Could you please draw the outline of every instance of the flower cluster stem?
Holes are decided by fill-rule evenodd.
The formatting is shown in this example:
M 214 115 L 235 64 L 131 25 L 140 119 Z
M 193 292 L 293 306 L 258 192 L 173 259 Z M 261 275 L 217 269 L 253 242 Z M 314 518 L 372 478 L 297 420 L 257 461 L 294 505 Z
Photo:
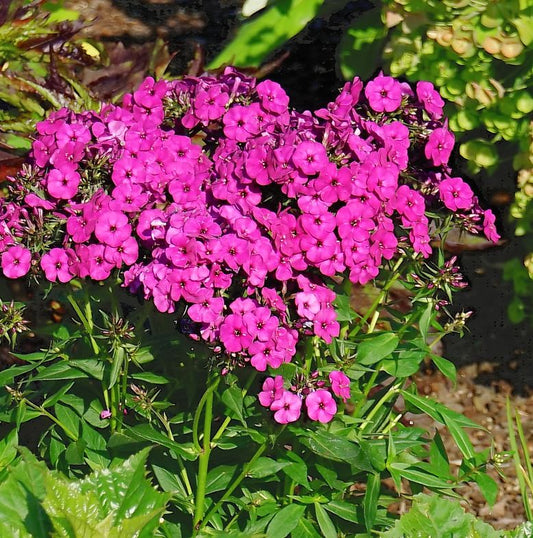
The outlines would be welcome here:
M 378 318 L 379 320 L 379 306 L 383 303 L 387 296 L 389 290 L 398 279 L 401 273 L 398 271 L 405 258 L 400 257 L 391 270 L 391 275 L 384 285 L 381 291 L 368 310 L 365 315 L 349 334 L 349 337 L 352 338 L 358 334 L 368 320 L 371 319 L 367 332 L 370 333 L 374 331 Z
M 209 521 L 211 517 L 215 514 L 223 503 L 227 501 L 233 492 L 237 488 L 248 473 L 250 468 L 266 449 L 267 445 L 267 440 L 264 443 L 260 445 L 249 462 L 245 464 L 241 472 L 228 487 L 223 495 L 219 500 L 208 512 L 203 520 L 199 525 L 197 531 L 201 530 Z
M 209 386 L 201 400 L 194 418 L 193 431 L 193 439 L 195 439 L 195 446 L 200 446 L 197 430 L 201 412 L 204 412 L 203 434 L 202 445 L 200 450 L 196 493 L 195 500 L 195 507 L 193 525 L 196 528 L 202 520 L 204 515 L 207 478 L 210 457 L 212 448 L 211 443 L 211 432 L 213 416 L 213 405 L 214 393 L 221 378 L 217 377 L 215 381 Z M 195 432 L 194 425 L 196 425 L 196 435 Z
M 248 474 L 250 469 L 257 460 L 264 452 L 268 446 L 269 442 L 273 442 L 271 437 L 266 439 L 257 449 L 252 457 L 243 467 L 241 472 L 226 489 L 223 495 L 209 510 L 203 519 L 195 529 L 197 533 L 206 526 L 205 525 L 209 522 L 211 518 L 228 499 Z M 280 429 L 275 436 L 276 440 L 285 429 L 286 425 L 284 424 Z

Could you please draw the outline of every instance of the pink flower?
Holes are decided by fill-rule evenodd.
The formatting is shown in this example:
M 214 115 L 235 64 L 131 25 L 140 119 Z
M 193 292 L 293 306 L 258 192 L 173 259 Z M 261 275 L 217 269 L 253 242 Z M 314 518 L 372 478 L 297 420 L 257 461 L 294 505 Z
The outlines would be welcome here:
M 296 421 L 300 417 L 302 402 L 301 398 L 297 395 L 287 390 L 284 390 L 280 398 L 273 401 L 270 407 L 271 411 L 275 411 L 274 418 L 279 424 L 285 424 Z
M 207 323 L 211 323 L 217 320 L 223 310 L 224 300 L 222 297 L 211 297 L 213 296 L 204 298 L 201 302 L 192 304 L 188 311 L 189 316 L 193 321 Z
M 418 81 L 416 88 L 416 94 L 420 102 L 423 104 L 426 111 L 433 120 L 436 120 L 442 117 L 442 111 L 444 103 L 439 93 L 435 89 L 431 82 L 423 81 Z
M 246 326 L 244 323 L 243 316 L 236 314 L 230 314 L 225 319 L 220 328 L 220 338 L 228 352 L 238 352 L 248 348 L 253 339 L 249 334 Z
M 64 167 L 60 170 L 55 168 L 50 171 L 47 177 L 47 189 L 50 195 L 55 198 L 68 200 L 72 198 L 76 195 L 78 188 L 81 179 L 79 173 L 75 171 L 75 168 L 72 164 Z
M 286 111 L 289 103 L 289 97 L 283 89 L 278 83 L 269 80 L 265 80 L 257 85 L 256 90 L 261 100 L 261 104 L 264 109 L 275 114 L 281 114 Z
M 300 247 L 305 253 L 306 259 L 313 264 L 318 264 L 331 258 L 336 253 L 338 241 L 334 233 L 330 233 L 321 239 L 308 235 L 303 235 L 300 241 Z
M 416 221 L 425 214 L 425 202 L 423 197 L 419 192 L 415 191 L 406 185 L 401 185 L 396 192 L 395 198 L 393 202 L 395 208 L 400 214 L 405 216 L 410 221 Z
M 131 235 L 131 226 L 127 217 L 123 212 L 108 210 L 99 215 L 96 221 L 94 233 L 99 240 L 106 245 L 113 247 L 117 247 L 124 243 Z
M 319 389 L 307 395 L 305 402 L 309 418 L 324 423 L 329 423 L 337 412 L 337 405 L 330 392 L 324 389 Z
M 218 119 L 224 114 L 226 105 L 229 99 L 228 93 L 224 92 L 220 86 L 213 86 L 205 90 L 202 89 L 198 91 L 194 104 L 195 116 L 199 119 L 205 122 Z
M 473 190 L 462 179 L 458 177 L 447 178 L 440 182 L 439 187 L 439 191 L 441 199 L 446 207 L 452 211 L 456 211 L 460 209 L 470 209 L 473 204 Z
M 256 135 L 260 132 L 258 121 L 250 112 L 249 108 L 241 105 L 237 105 L 230 108 L 223 117 L 224 129 L 224 134 L 229 138 L 241 142 L 246 142 L 252 135 Z
M 259 393 L 258 398 L 262 406 L 266 407 L 270 407 L 273 402 L 281 398 L 283 394 L 283 378 L 280 374 L 274 378 L 270 377 L 265 380 L 262 387 L 262 391 Z
M 27 205 L 31 207 L 37 208 L 41 208 L 46 210 L 50 210 L 54 208 L 54 204 L 48 200 L 44 200 L 35 194 L 31 193 L 25 196 L 24 200 Z
M 336 314 L 334 309 L 330 308 L 322 308 L 315 316 L 313 322 L 314 333 L 323 339 L 326 343 L 331 344 L 333 337 L 339 336 L 340 326 L 336 319 Z
M 345 403 L 350 397 L 350 380 L 343 372 L 339 371 L 332 371 L 329 375 L 329 379 L 331 384 L 331 388 L 335 395 L 342 398 Z
M 42 256 L 40 262 L 41 267 L 45 273 L 47 280 L 54 282 L 57 280 L 63 283 L 70 281 L 74 276 L 70 271 L 70 265 L 71 259 L 67 251 L 61 248 L 53 248 Z
M 31 253 L 28 249 L 18 245 L 16 245 L 9 248 L 2 254 L 1 265 L 4 274 L 7 278 L 14 279 L 19 278 L 27 274 L 29 270 L 31 262 Z
M 496 228 L 495 223 L 496 218 L 493 212 L 489 209 L 484 211 L 484 216 L 483 225 L 485 236 L 491 241 L 495 243 L 499 242 L 500 236 L 498 233 Z
M 318 298 L 314 293 L 306 292 L 300 292 L 295 295 L 295 303 L 297 307 L 297 312 L 300 317 L 310 320 L 313 320 L 315 316 L 320 310 L 320 303 Z
M 326 166 L 329 161 L 327 155 L 325 147 L 321 143 L 310 141 L 304 141 L 297 146 L 292 155 L 292 159 L 295 165 L 306 175 L 313 175 L 321 171 Z
M 399 82 L 391 77 L 380 74 L 374 79 L 368 82 L 365 89 L 365 94 L 373 110 L 377 112 L 392 112 L 397 110 L 400 106 L 402 99 L 402 90 Z
M 116 247 L 106 246 L 104 254 L 107 261 L 114 264 L 117 268 L 121 267 L 123 263 L 129 266 L 136 262 L 139 254 L 138 244 L 134 237 L 130 236 L 121 244 Z
M 85 252 L 85 258 L 83 261 L 87 268 L 89 276 L 94 280 L 101 281 L 106 279 L 109 277 L 114 265 L 105 259 L 105 246 L 103 245 L 90 244 Z
M 447 128 L 444 127 L 438 128 L 432 131 L 424 148 L 425 156 L 432 161 L 435 166 L 445 165 L 447 164 L 454 146 L 454 142 L 455 140 L 453 135 Z

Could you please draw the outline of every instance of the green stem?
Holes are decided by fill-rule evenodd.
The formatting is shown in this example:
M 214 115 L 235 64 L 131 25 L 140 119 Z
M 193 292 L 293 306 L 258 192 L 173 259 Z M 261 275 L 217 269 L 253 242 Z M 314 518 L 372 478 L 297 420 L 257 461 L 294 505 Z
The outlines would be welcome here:
M 75 434 L 68 428 L 56 417 L 44 408 L 35 404 L 27 399 L 21 400 L 25 402 L 27 406 L 39 412 L 43 415 L 47 417 L 51 420 L 62 429 L 69 438 L 75 442 L 78 441 L 78 436 Z
M 399 268 L 405 259 L 401 256 L 391 270 L 391 276 L 384 285 L 380 293 L 364 316 L 354 328 L 349 335 L 352 338 L 357 335 L 368 320 L 372 316 L 372 321 L 367 332 L 372 332 L 379 317 L 379 311 L 377 310 L 380 305 L 385 299 L 389 290 L 400 276 Z
M 370 424 L 373 418 L 381 408 L 389 399 L 397 394 L 400 390 L 400 388 L 403 384 L 404 380 L 402 379 L 401 381 L 397 381 L 391 385 L 391 386 L 382 397 L 376 404 L 368 414 L 366 418 L 359 428 L 362 431 Z
M 212 439 L 212 445 L 214 445 L 220 438 L 231 421 L 231 417 L 227 416 L 223 422 Z M 250 387 L 255 379 L 257 375 L 257 371 L 254 371 L 249 377 L 246 384 L 242 390 L 242 394 L 243 400 L 246 395 Z
M 110 420 L 110 425 L 112 434 L 113 433 L 119 430 L 121 422 L 121 416 L 122 412 L 120 404 L 120 393 L 119 395 L 120 388 L 117 382 L 110 390 L 112 398 L 112 405 L 111 410 L 112 414 Z
M 193 492 L 187 471 L 180 456 L 176 454 L 178 465 L 180 471 L 180 475 L 185 486 L 188 495 L 192 497 Z M 165 429 L 167 436 L 170 440 L 174 442 L 174 436 L 169 423 L 165 416 L 160 414 L 158 411 L 154 411 L 154 413 Z
M 85 329 L 95 355 L 99 355 L 100 351 L 98 344 L 94 338 L 93 333 L 94 326 L 92 320 L 92 316 L 90 308 L 90 304 L 87 300 L 85 307 L 86 313 L 84 314 L 74 298 L 69 292 L 67 295 L 67 299 L 76 313 Z
M 363 392 L 363 396 L 361 398 L 357 403 L 351 416 L 357 417 L 359 412 L 363 406 L 367 401 L 368 396 L 371 390 L 374 385 L 378 375 L 379 375 L 379 362 L 366 385 Z
M 398 414 L 394 419 L 390 421 L 388 425 L 382 430 L 382 434 L 383 436 L 393 429 L 396 425 L 401 419 L 403 415 L 404 414 Z
M 202 448 L 199 442 L 199 435 L 198 433 L 200 418 L 209 395 L 215 389 L 218 384 L 218 378 L 215 385 L 211 385 L 204 393 L 198 405 L 194 416 L 193 421 L 192 437 L 195 448 L 199 454 L 202 452 Z
M 199 460 L 197 486 L 195 500 L 195 507 L 193 523 L 194 528 L 197 528 L 204 516 L 206 487 L 209 462 L 211 451 L 211 432 L 213 416 L 213 394 L 221 378 L 217 377 L 215 381 L 207 390 L 205 394 L 205 402 L 203 438 L 203 446 L 199 456 Z M 199 444 L 198 436 L 196 433 L 196 443 Z M 199 414 L 198 412 L 195 419 Z
M 209 509 L 203 520 L 199 524 L 195 530 L 198 532 L 205 527 L 205 526 L 219 509 L 221 505 L 229 499 L 233 492 L 247 475 L 250 469 L 257 460 L 263 453 L 266 450 L 269 439 L 267 438 L 258 448 L 252 457 L 243 467 L 241 472 L 228 487 L 223 495 L 216 504 Z M 276 439 L 279 437 L 287 425 L 284 424 L 276 435 Z
M 428 345 L 429 349 L 430 349 L 436 344 L 445 336 L 449 333 L 445 332 L 441 332 L 443 333 L 439 333 Z
M 267 445 L 266 441 L 261 445 L 260 445 L 250 461 L 244 465 L 243 469 L 240 473 L 226 490 L 222 497 L 219 500 L 208 512 L 203 520 L 196 529 L 199 531 L 208 523 L 211 518 L 218 510 L 223 503 L 226 502 L 233 492 L 240 484 L 247 474 L 250 468 L 266 449 Z
M 119 431 L 121 431 L 124 417 L 124 412 L 126 408 L 126 399 L 128 383 L 128 376 L 129 358 L 129 354 L 125 349 L 125 355 L 122 375 L 119 391 L 119 405 L 120 409 L 119 422 Z

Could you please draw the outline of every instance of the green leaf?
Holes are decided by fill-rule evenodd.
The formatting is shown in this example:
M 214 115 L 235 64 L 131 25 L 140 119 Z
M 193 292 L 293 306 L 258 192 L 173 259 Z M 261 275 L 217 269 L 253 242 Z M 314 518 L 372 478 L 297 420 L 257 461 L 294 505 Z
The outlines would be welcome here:
M 177 454 L 188 460 L 194 460 L 198 457 L 190 443 L 178 443 L 169 439 L 168 437 L 154 429 L 150 424 L 144 423 L 134 427 L 124 426 L 133 439 L 141 439 L 168 448 Z
M 304 518 L 301 518 L 298 523 L 297 527 L 292 531 L 291 538 L 322 538 L 322 535 L 318 533 L 312 523 L 308 520 Z
M 265 457 L 259 457 L 254 463 L 248 470 L 247 475 L 253 478 L 263 478 L 269 476 L 275 475 L 278 471 L 289 465 L 289 462 L 283 461 L 277 461 L 271 458 Z
M 221 398 L 223 403 L 230 409 L 243 424 L 246 425 L 244 418 L 243 411 L 244 404 L 242 391 L 237 385 L 232 385 L 224 391 Z
M 65 429 L 65 433 L 72 439 L 77 439 L 79 434 L 80 422 L 80 418 L 74 410 L 67 406 L 61 403 L 57 403 L 54 407 L 55 414 L 57 418 L 64 427 Z
M 326 511 L 320 503 L 316 502 L 314 504 L 317 521 L 321 531 L 324 538 L 337 538 L 338 534 L 336 530 L 335 526 L 333 522 Z
M 363 452 L 365 453 L 373 468 L 378 471 L 381 471 L 385 469 L 386 451 L 386 445 L 384 440 L 372 439 L 366 440 L 360 440 L 360 446 Z
M 50 365 L 43 367 L 38 374 L 33 377 L 33 380 L 63 380 L 80 379 L 89 378 L 88 374 L 74 367 L 71 363 L 71 361 L 61 360 Z
M 42 407 L 45 408 L 50 407 L 56 404 L 70 389 L 74 384 L 74 380 L 72 382 L 65 384 L 57 391 L 53 394 L 47 397 L 43 403 L 42 402 Z
M 474 475 L 474 480 L 478 485 L 481 492 L 487 501 L 490 507 L 493 507 L 496 501 L 498 493 L 498 485 L 496 481 L 490 476 L 482 472 L 479 472 Z
M 0 484 L 0 529 L 5 537 L 18 536 L 32 538 L 46 538 L 50 536 L 51 524 L 47 515 L 41 505 L 41 501 L 45 494 L 44 476 L 48 471 L 43 462 L 38 462 L 34 456 L 28 451 L 23 451 L 22 456 L 11 465 L 5 479 Z M 9 529 L 7 533 L 3 533 L 5 529 Z
M 53 108 L 57 109 L 61 108 L 61 104 L 58 99 L 56 94 L 43 86 L 26 78 L 23 78 L 12 74 L 12 81 L 18 83 L 19 85 L 31 87 L 34 91 L 51 104 Z M 44 116 L 44 110 L 40 107 L 38 107 L 42 110 L 42 114 L 38 109 L 39 114 Z
M 461 156 L 468 160 L 472 160 L 477 165 L 483 168 L 489 168 L 498 162 L 498 154 L 492 143 L 482 139 L 473 139 L 461 144 L 459 149 Z
M 335 299 L 334 304 L 337 315 L 337 321 L 340 322 L 347 321 L 351 321 L 357 318 L 358 314 L 352 309 L 350 302 L 350 296 L 342 294 L 338 294 Z
M 309 486 L 308 477 L 308 469 L 306 464 L 304 460 L 299 456 L 293 452 L 287 452 L 284 457 L 292 461 L 287 461 L 287 465 L 283 468 L 283 472 L 293 480 L 296 484 L 301 485 L 307 487 Z
M 267 535 L 270 538 L 284 538 L 290 534 L 292 530 L 296 528 L 300 519 L 303 515 L 305 511 L 305 506 L 295 504 L 291 504 L 281 509 L 273 518 L 269 523 Z
M 270 53 L 301 31 L 316 15 L 324 0 L 278 0 L 270 7 L 265 10 L 251 21 L 243 24 L 232 41 L 222 51 L 207 67 L 208 71 L 225 65 L 233 65 L 243 67 L 258 67 Z
M 78 465 L 82 465 L 84 462 L 84 456 L 86 444 L 83 440 L 79 439 L 77 440 L 79 441 L 71 442 L 68 446 L 65 452 L 65 460 L 69 466 Z
M 438 355 L 432 354 L 431 357 L 432 361 L 442 374 L 449 379 L 455 384 L 457 377 L 456 368 L 454 364 L 450 361 Z
M 46 476 L 47 492 L 43 504 L 59 536 L 78 536 L 91 537 L 106 536 L 119 538 L 123 536 L 151 536 L 158 525 L 169 496 L 155 490 L 145 476 L 145 464 L 148 450 L 144 449 L 113 468 L 96 471 L 81 481 L 71 481 L 58 474 L 50 474 Z
M 345 501 L 337 500 L 333 500 L 325 505 L 325 509 L 343 519 L 350 522 L 356 523 L 360 523 L 360 520 L 357 514 L 356 506 L 352 504 Z
M 105 382 L 108 389 L 112 388 L 117 381 L 121 371 L 126 355 L 125 349 L 123 347 L 119 347 L 113 352 L 112 362 L 111 364 L 107 363 L 105 368 L 104 373 Z
M 30 150 L 32 146 L 31 141 L 24 137 L 14 134 L 10 133 L 5 136 L 5 141 L 8 146 L 14 149 L 24 150 L 26 152 Z
M 416 394 L 403 390 L 401 393 L 407 402 L 413 405 L 418 409 L 440 423 L 445 423 L 440 412 L 437 402 L 434 401 L 427 397 L 422 398 Z
M 374 8 L 359 16 L 343 36 L 338 47 L 338 60 L 343 78 L 350 80 L 357 76 L 365 80 L 370 78 L 379 65 L 382 51 L 384 46 L 387 29 L 381 20 L 381 9 Z
M 361 450 L 359 446 L 350 441 L 332 433 L 320 430 L 311 433 L 307 438 L 302 438 L 301 442 L 310 448 L 316 454 L 327 459 L 340 462 L 354 463 L 359 460 Z
M 131 378 L 135 380 L 153 384 L 167 384 L 170 380 L 166 377 L 156 374 L 152 372 L 141 372 L 137 373 L 131 374 Z
M 0 470 L 11 464 L 17 455 L 18 435 L 17 429 L 13 429 L 6 435 L 0 440 Z
M 359 344 L 357 352 L 357 360 L 359 364 L 368 365 L 374 364 L 387 357 L 397 348 L 399 341 L 398 337 L 393 332 L 387 332 L 373 335 L 369 338 L 364 340 Z
M 448 456 L 440 434 L 436 432 L 430 445 L 429 455 L 430 459 L 430 463 L 435 472 L 435 474 L 443 476 L 448 476 L 450 472 Z
M 210 470 L 207 476 L 206 487 L 206 494 L 214 493 L 225 489 L 230 483 L 235 474 L 238 465 L 221 465 Z
M 369 533 L 373 529 L 377 513 L 377 507 L 381 484 L 381 478 L 379 473 L 372 473 L 368 475 L 367 482 L 367 487 L 363 501 L 365 527 Z
M 12 355 L 20 359 L 25 362 L 32 363 L 42 363 L 47 357 L 48 359 L 50 355 L 48 351 L 36 351 L 38 352 L 26 353 L 17 353 L 13 352 Z M 21 368 L 19 367 L 13 367 L 16 368 Z
M 432 302 L 428 302 L 427 306 L 421 316 L 419 323 L 419 327 L 420 333 L 424 341 L 426 341 L 428 332 L 433 316 L 435 312 L 434 304 Z
M 382 538 L 402 538 L 420 536 L 435 538 L 463 537 L 474 538 L 497 538 L 501 535 L 487 524 L 477 519 L 471 514 L 467 514 L 458 502 L 449 500 L 443 497 L 419 494 L 414 497 L 411 509 L 398 520 L 393 528 L 382 534 Z
M 406 390 L 402 390 L 401 393 L 405 400 L 435 420 L 443 424 L 446 424 L 443 414 L 447 414 L 448 420 L 454 421 L 459 427 L 468 428 L 482 429 L 481 426 L 469 419 L 465 416 L 453 411 L 442 404 L 436 402 L 428 397 L 422 397 Z
M 95 359 L 77 359 L 75 360 L 70 360 L 69 362 L 72 367 L 80 370 L 84 372 L 89 376 L 101 381 L 103 380 L 105 366 L 105 362 L 101 360 Z
M 453 485 L 447 481 L 426 472 L 411 468 L 404 468 L 404 464 L 392 463 L 389 468 L 398 472 L 403 477 L 408 480 L 428 487 L 440 489 L 448 489 Z
M 475 458 L 475 450 L 468 436 L 454 418 L 452 414 L 446 409 L 441 411 L 444 422 L 458 447 L 465 458 Z
M 524 45 L 529 46 L 533 41 L 533 15 L 527 15 L 524 13 L 517 18 L 512 21 L 517 29 L 519 36 L 521 40 Z
M 86 421 L 82 421 L 82 439 L 85 444 L 85 454 L 87 462 L 92 467 L 94 468 L 98 466 L 102 467 L 106 467 L 109 465 L 111 457 L 107 450 L 107 445 L 106 438 L 97 430 L 89 425 Z
M 30 364 L 29 365 L 17 366 L 12 366 L 0 372 L 0 386 L 4 387 L 12 383 L 15 378 L 16 377 L 34 369 L 36 365 Z
M 390 375 L 395 377 L 404 378 L 411 376 L 418 372 L 420 364 L 425 358 L 427 355 L 424 351 L 410 350 L 402 350 L 396 358 L 385 359 L 382 364 L 382 368 Z
M 43 6 L 43 8 L 50 12 L 50 16 L 46 19 L 48 24 L 53 23 L 60 23 L 64 21 L 73 21 L 79 19 L 80 13 L 76 11 L 63 7 L 63 2 L 46 2 Z
M 151 468 L 159 486 L 163 491 L 168 492 L 180 497 L 182 500 L 187 498 L 188 494 L 184 485 L 180 479 L 178 474 L 176 474 L 174 469 L 167 469 L 168 465 L 159 465 L 160 462 L 156 463 L 152 463 Z M 192 503 L 190 506 L 190 512 L 192 515 L 194 508 Z M 177 465 L 174 459 L 169 461 L 176 465 Z

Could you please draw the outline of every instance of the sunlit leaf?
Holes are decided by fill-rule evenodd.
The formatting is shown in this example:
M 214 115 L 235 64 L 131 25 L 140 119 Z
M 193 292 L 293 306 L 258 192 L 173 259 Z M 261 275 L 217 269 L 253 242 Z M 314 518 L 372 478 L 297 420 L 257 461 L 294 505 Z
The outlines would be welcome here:
M 233 65 L 243 67 L 258 67 L 271 52 L 302 30 L 310 20 L 315 17 L 324 0 L 277 0 L 273 5 L 265 10 L 252 20 L 243 24 L 238 31 L 235 37 L 215 59 L 208 65 L 208 69 L 215 69 L 224 65 Z

